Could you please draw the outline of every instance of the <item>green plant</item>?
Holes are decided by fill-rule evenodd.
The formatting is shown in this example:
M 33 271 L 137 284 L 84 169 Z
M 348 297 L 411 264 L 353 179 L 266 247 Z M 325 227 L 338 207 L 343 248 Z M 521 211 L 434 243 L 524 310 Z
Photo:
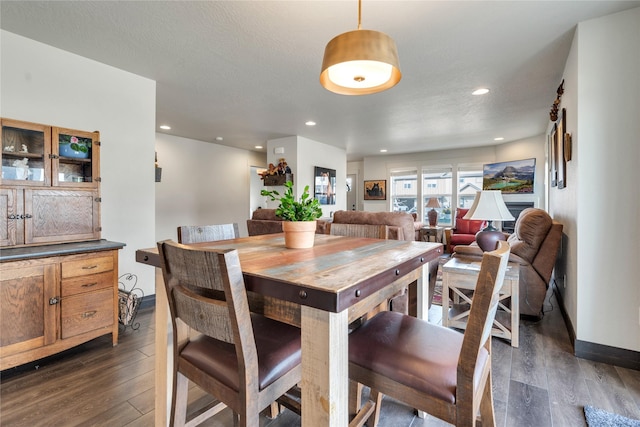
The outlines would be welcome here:
M 92 139 L 88 138 L 79 138 L 75 136 L 63 134 L 60 134 L 59 139 L 59 144 L 70 144 L 70 148 L 73 150 L 88 153 L 91 146 Z
M 276 211 L 276 215 L 287 221 L 313 221 L 322 216 L 322 211 L 318 200 L 309 196 L 309 185 L 305 186 L 304 190 L 298 202 L 293 192 L 293 182 L 289 181 L 284 184 L 286 189 L 282 197 L 279 192 L 275 190 L 271 191 L 265 190 L 261 190 L 261 195 L 269 197 L 273 201 L 278 200 L 280 204 Z

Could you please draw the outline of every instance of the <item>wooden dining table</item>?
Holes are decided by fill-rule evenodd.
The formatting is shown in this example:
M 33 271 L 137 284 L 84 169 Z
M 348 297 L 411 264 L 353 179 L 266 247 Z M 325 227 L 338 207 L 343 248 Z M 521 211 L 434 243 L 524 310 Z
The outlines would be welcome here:
M 272 318 L 300 326 L 302 338 L 302 426 L 347 426 L 349 420 L 348 405 L 348 324 L 355 320 L 412 283 L 417 282 L 417 317 L 426 318 L 428 307 L 428 263 L 442 254 L 443 246 L 439 243 L 370 239 L 316 234 L 314 247 L 307 249 L 285 249 L 283 233 L 188 245 L 199 248 L 238 249 L 239 256 L 251 309 Z M 169 328 L 168 305 L 161 274 L 156 269 L 156 405 L 155 409 L 156 425 L 167 425 L 167 407 L 168 391 L 167 364 L 171 363 L 168 338 Z M 161 266 L 157 248 L 139 249 L 135 254 L 138 262 L 157 267 Z

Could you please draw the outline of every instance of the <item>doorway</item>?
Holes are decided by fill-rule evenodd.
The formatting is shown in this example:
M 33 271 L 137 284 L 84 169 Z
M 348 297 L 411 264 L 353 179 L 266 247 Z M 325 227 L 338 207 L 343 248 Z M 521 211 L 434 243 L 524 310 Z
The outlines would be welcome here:
M 356 186 L 357 178 L 356 174 L 348 174 L 346 180 L 346 192 L 347 196 L 346 198 L 347 204 L 346 202 L 347 209 L 355 211 L 357 208 L 357 191 Z

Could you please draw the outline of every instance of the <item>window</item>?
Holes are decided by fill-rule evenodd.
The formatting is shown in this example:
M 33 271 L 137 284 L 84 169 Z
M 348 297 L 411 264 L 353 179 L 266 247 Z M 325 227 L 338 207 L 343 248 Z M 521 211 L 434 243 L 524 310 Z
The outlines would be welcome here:
M 392 205 L 390 209 L 394 212 L 404 212 L 413 213 L 417 212 L 417 174 L 415 170 L 411 171 L 399 171 L 391 173 L 391 183 L 390 187 L 391 201 Z
M 436 197 L 441 207 L 436 209 L 438 213 L 438 225 L 445 226 L 452 226 L 452 217 L 451 213 L 452 205 L 452 192 L 453 188 L 451 167 L 424 168 L 422 172 L 423 192 L 423 206 L 426 205 L 429 198 Z M 428 223 L 427 213 L 428 209 L 425 209 L 423 215 L 423 222 Z
M 458 171 L 458 202 L 457 206 L 461 208 L 470 208 L 476 196 L 476 192 L 482 190 L 482 167 L 475 170 L 472 168 L 465 169 L 461 167 Z

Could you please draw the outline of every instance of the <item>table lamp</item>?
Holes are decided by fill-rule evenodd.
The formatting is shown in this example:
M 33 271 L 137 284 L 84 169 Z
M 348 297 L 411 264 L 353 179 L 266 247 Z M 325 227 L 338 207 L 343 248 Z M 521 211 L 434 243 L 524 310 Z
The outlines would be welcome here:
M 438 217 L 438 213 L 435 209 L 435 208 L 439 208 L 441 207 L 437 198 L 432 197 L 428 199 L 427 204 L 424 206 L 427 208 L 432 208 L 431 210 L 427 212 L 428 222 L 430 227 L 435 227 L 437 224 Z
M 502 197 L 501 191 L 497 190 L 488 190 L 486 191 L 478 191 L 471 207 L 463 218 L 474 220 L 484 220 L 488 221 L 488 225 L 476 234 L 476 241 L 479 247 L 484 251 L 491 251 L 496 249 L 497 242 L 500 240 L 506 240 L 505 234 L 497 230 L 493 225 L 493 220 L 514 220 L 514 218 L 506 206 Z

